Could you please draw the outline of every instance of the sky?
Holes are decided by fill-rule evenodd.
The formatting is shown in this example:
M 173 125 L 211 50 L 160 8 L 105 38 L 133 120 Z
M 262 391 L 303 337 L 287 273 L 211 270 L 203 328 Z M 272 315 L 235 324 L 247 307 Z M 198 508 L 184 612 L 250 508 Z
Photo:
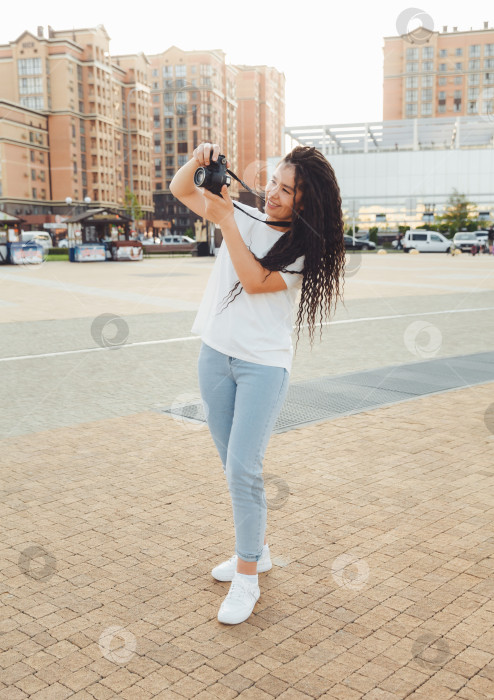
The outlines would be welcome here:
M 418 0 L 419 4 L 391 1 L 330 3 L 326 0 L 283 1 L 273 0 L 234 2 L 200 0 L 164 1 L 141 0 L 133 4 L 104 0 L 85 0 L 82 4 L 56 0 L 23 0 L 20 11 L 4 13 L 0 27 L 0 45 L 14 40 L 26 29 L 36 34 L 37 26 L 51 26 L 56 30 L 89 27 L 103 24 L 110 37 L 110 51 L 112 55 L 141 52 L 152 55 L 175 45 L 184 50 L 224 49 L 229 63 L 270 65 L 284 73 L 286 80 L 286 126 L 295 126 L 382 121 L 382 52 L 385 36 L 395 36 L 423 24 L 441 32 L 444 25 L 462 30 L 481 29 L 485 20 L 494 28 L 494 3 L 490 0 L 475 0 L 455 5 L 444 0 Z

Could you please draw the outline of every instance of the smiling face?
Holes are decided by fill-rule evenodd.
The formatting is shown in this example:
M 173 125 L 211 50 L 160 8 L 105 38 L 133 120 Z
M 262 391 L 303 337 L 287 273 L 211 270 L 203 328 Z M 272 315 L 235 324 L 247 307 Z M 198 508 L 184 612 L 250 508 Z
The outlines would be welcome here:
M 265 211 L 268 216 L 268 220 L 277 221 L 291 221 L 292 217 L 292 209 L 300 210 L 304 207 L 301 205 L 302 193 L 300 185 L 294 198 L 295 174 L 295 166 L 287 163 L 280 163 L 271 178 L 268 182 L 265 191 L 266 196 L 265 207 Z M 277 227 L 277 231 L 282 229 Z

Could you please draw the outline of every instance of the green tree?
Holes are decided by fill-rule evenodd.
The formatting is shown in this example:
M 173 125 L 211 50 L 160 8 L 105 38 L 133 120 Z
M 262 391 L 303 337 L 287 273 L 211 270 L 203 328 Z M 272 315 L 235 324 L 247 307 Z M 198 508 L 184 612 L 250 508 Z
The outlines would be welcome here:
M 474 203 L 469 201 L 465 195 L 460 193 L 454 188 L 453 193 L 449 198 L 443 215 L 436 218 L 441 225 L 447 225 L 447 230 L 451 233 L 455 233 L 463 228 L 466 229 L 473 225 L 476 229 L 474 222 L 475 217 L 472 211 L 477 208 Z
M 124 200 L 126 213 L 135 220 L 142 219 L 143 217 L 143 213 L 136 195 L 127 187 L 126 187 Z

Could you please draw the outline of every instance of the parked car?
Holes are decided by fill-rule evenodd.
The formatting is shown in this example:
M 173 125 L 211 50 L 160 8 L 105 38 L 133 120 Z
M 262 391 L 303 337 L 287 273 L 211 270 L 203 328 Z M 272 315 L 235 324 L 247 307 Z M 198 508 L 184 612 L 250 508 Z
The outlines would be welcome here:
M 59 240 L 57 246 L 57 247 L 62 248 L 68 248 L 68 239 L 66 238 L 62 238 L 64 239 Z
M 451 248 L 452 242 L 439 232 L 422 229 L 407 230 L 401 241 L 405 254 L 414 248 L 420 252 L 449 252 Z
M 182 235 L 172 235 L 163 237 L 163 244 L 178 244 L 191 243 L 195 243 L 196 241 L 188 236 Z
M 53 247 L 53 244 L 51 236 L 48 232 L 44 231 L 21 231 L 21 242 L 25 243 L 33 241 L 43 246 L 46 253 L 49 248 Z
M 376 247 L 375 243 L 365 238 L 360 239 L 356 237 L 354 244 L 352 236 L 345 235 L 344 237 L 345 249 L 354 250 L 366 250 L 375 249 Z

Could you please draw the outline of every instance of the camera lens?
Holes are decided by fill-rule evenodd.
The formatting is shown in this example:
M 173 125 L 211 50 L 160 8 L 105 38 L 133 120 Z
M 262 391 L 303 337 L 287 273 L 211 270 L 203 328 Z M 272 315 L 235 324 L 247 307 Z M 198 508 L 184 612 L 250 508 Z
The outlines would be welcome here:
M 194 184 L 199 187 L 203 186 L 206 178 L 206 171 L 204 167 L 200 167 L 195 171 L 194 178 Z

